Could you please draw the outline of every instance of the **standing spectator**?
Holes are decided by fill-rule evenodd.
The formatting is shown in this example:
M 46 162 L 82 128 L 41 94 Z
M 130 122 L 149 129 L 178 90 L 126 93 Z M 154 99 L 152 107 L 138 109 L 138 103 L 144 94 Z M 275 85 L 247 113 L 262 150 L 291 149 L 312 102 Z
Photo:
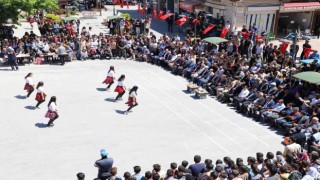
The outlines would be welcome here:
M 85 180 L 85 174 L 81 172 L 80 171 L 77 175 L 78 180 Z
M 17 57 L 16 59 L 16 54 L 14 50 L 10 45 L 7 49 L 7 52 L 6 52 L 8 56 L 8 61 L 11 67 L 12 71 L 16 70 L 17 71 L 19 69 L 17 64 L 16 61 Z
M 58 53 L 60 61 L 61 61 L 61 65 L 64 65 L 65 63 L 66 52 L 66 48 L 64 47 L 63 43 L 60 43 L 60 45 L 58 49 Z
M 99 168 L 98 169 L 98 178 L 100 178 L 108 176 L 110 177 L 111 176 L 111 172 L 110 172 L 113 165 L 113 160 L 112 158 L 108 158 L 108 153 L 105 149 L 101 149 L 100 151 L 101 155 L 101 159 L 97 160 L 95 163 L 95 167 Z
M 167 18 L 168 30 L 168 32 L 173 32 L 173 25 L 174 21 L 173 20 L 173 16 L 171 16 Z
M 307 57 L 305 57 L 305 53 L 304 49 L 307 48 L 312 48 L 310 44 L 309 45 L 309 40 L 307 40 L 306 40 L 304 45 L 303 43 L 303 47 L 300 57 L 301 61 L 303 59 L 309 58 Z
M 194 155 L 194 160 L 195 164 L 190 165 L 189 168 L 191 170 L 192 174 L 195 178 L 199 175 L 198 174 L 203 172 L 205 167 L 205 164 L 204 163 L 200 163 L 201 161 L 201 156 L 197 155 L 195 157 Z
M 134 173 L 136 174 L 131 175 L 137 179 L 135 180 L 140 180 L 144 177 L 140 174 L 141 170 L 141 167 L 139 166 L 134 166 L 133 170 L 134 168 Z

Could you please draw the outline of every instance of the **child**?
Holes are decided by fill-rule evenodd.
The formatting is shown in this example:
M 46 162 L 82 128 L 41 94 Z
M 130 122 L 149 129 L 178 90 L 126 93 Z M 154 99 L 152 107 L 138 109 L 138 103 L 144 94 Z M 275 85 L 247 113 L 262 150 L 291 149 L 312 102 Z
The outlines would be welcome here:
M 52 96 L 48 104 L 48 110 L 45 116 L 47 118 L 49 118 L 49 123 L 48 121 L 47 127 L 52 127 L 54 126 L 53 121 L 57 119 L 59 116 L 57 112 L 56 105 L 56 97 L 54 96 Z
M 130 90 L 129 95 L 128 102 L 125 103 L 128 104 L 129 107 L 125 113 L 125 114 L 129 114 L 127 113 L 134 107 L 138 105 L 138 104 L 136 99 L 138 86 L 135 86 Z
M 115 103 L 120 97 L 122 100 L 122 97 L 125 93 L 125 89 L 126 89 L 123 82 L 125 78 L 125 75 L 123 74 L 119 77 L 118 82 L 118 84 L 114 91 L 117 92 L 118 92 L 118 94 L 116 98 L 115 99 Z
M 103 82 L 103 83 L 108 84 L 109 84 L 106 89 L 106 90 L 110 90 L 109 89 L 114 82 L 115 77 L 114 76 L 115 72 L 114 71 L 114 66 L 110 66 L 110 69 L 109 70 L 106 78 Z
M 25 83 L 24 91 L 25 89 L 28 93 L 26 97 L 27 98 L 31 95 L 34 90 L 34 84 L 32 79 L 31 78 L 33 74 L 34 73 L 28 73 L 26 77 L 25 75 L 26 85 Z
M 46 95 L 44 92 L 43 85 L 44 87 L 44 83 L 41 81 L 37 84 L 36 90 L 37 88 L 37 92 L 35 100 L 39 103 L 36 104 L 36 108 L 40 109 L 39 105 L 45 101 Z

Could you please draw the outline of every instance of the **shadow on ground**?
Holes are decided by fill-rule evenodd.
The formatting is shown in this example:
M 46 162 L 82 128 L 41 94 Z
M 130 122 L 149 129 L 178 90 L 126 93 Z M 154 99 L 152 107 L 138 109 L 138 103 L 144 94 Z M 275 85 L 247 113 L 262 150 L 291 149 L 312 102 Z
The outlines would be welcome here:
M 96 88 L 96 90 L 101 92 L 106 91 L 106 88 Z
M 126 111 L 124 110 L 116 110 L 115 109 L 116 113 L 121 114 L 123 114 L 124 115 Z
M 36 123 L 35 126 L 39 128 L 46 128 L 47 126 L 47 124 L 43 123 Z
M 17 95 L 13 97 L 16 97 L 14 98 L 21 99 L 26 99 L 26 96 L 18 95 Z
M 23 108 L 30 110 L 35 110 L 37 108 L 34 106 L 26 106 Z

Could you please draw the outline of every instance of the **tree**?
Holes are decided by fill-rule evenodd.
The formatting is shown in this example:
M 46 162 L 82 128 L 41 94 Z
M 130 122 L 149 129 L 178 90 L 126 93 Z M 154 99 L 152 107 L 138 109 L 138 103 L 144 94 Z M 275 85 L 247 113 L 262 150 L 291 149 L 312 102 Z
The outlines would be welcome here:
M 34 14 L 34 12 L 40 10 L 53 11 L 59 8 L 58 4 L 58 0 L 23 0 L 24 2 L 24 7 L 22 7 L 22 10 L 27 12 L 30 16 L 30 14 Z
M 1 11 L 0 20 L 0 26 L 7 23 L 9 19 L 10 21 L 11 19 L 11 23 L 14 24 L 18 24 L 18 22 L 20 15 L 21 9 L 24 5 L 24 0 L 0 0 L 0 13 Z

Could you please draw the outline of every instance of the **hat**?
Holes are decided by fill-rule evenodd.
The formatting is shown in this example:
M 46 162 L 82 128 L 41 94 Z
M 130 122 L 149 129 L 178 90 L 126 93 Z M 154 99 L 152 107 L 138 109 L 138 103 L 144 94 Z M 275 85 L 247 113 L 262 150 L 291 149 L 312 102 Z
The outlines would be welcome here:
M 276 86 L 276 84 L 277 83 L 273 82 L 269 85 L 274 86 Z
M 102 149 L 100 150 L 101 156 L 108 156 L 108 152 L 104 149 Z
M 320 121 L 319 120 L 319 118 L 317 117 L 313 117 L 312 120 Z

